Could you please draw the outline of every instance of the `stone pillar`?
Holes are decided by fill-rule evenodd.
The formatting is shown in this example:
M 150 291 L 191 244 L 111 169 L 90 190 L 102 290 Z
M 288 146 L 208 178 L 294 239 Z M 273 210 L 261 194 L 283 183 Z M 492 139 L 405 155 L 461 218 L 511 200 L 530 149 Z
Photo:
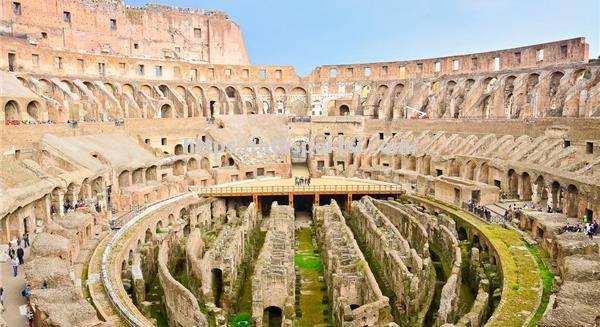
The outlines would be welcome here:
M 146 293 L 145 288 L 145 282 L 143 274 L 141 268 L 141 257 L 139 252 L 135 252 L 133 259 L 133 262 L 131 267 L 132 277 L 132 282 L 131 286 L 133 291 L 134 303 L 140 304 L 145 301 L 145 297 Z
M 57 192 L 58 201 L 58 205 L 57 212 L 59 216 L 60 217 L 64 216 L 65 212 L 64 211 L 64 197 L 65 193 L 62 189 L 58 189 Z

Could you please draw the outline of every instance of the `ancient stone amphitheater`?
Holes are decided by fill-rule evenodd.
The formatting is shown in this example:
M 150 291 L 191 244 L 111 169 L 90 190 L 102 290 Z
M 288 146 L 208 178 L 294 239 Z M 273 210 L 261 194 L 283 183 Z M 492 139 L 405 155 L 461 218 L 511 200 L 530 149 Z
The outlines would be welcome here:
M 29 309 L 35 326 L 543 326 L 600 326 L 600 237 L 584 231 L 600 214 L 600 62 L 588 58 L 588 43 L 580 38 L 481 53 L 419 60 L 316 67 L 307 77 L 298 76 L 292 66 L 250 66 L 239 27 L 221 12 L 150 5 L 140 8 L 126 6 L 119 0 L 5 1 L 0 20 L 0 251 L 4 305 L 0 326 L 23 326 Z M 13 277 L 7 251 L 24 245 L 25 237 L 31 243 L 17 277 Z M 29 283 L 32 294 L 26 299 L 19 293 Z

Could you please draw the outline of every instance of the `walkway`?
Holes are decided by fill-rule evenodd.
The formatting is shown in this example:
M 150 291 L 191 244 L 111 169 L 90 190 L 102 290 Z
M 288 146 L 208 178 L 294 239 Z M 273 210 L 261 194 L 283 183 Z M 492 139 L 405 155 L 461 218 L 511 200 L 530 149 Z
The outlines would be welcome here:
M 502 294 L 500 302 L 486 326 L 492 327 L 513 326 L 526 326 L 537 310 L 545 310 L 545 304 L 541 307 L 541 303 L 543 288 L 542 279 L 534 256 L 528 249 L 525 242 L 521 237 L 519 233 L 496 224 L 489 224 L 467 212 L 439 202 L 418 196 L 409 196 L 409 198 L 430 206 L 436 207 L 446 212 L 454 219 L 472 226 L 492 244 L 499 257 L 500 266 L 502 270 L 503 284 Z
M 21 293 L 25 286 L 25 276 L 23 266 L 20 266 L 17 277 L 13 277 L 13 269 L 9 259 L 7 262 L 2 263 L 1 276 L 2 287 L 4 288 L 4 306 L 5 310 L 3 314 L 2 314 L 6 322 L 7 326 L 26 326 L 27 324 L 26 318 L 24 315 L 26 307 L 20 308 L 26 304 L 25 298 L 21 294 Z M 28 262 L 29 259 L 30 247 L 25 250 L 25 257 L 24 261 Z

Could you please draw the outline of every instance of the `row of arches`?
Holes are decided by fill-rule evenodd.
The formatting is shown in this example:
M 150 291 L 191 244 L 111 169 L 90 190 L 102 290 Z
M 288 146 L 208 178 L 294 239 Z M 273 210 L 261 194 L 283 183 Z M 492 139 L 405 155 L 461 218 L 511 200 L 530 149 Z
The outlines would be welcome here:
M 14 100 L 10 100 L 5 103 L 3 110 L 3 117 L 5 122 L 20 121 L 26 121 L 37 122 L 44 121 L 48 120 L 48 115 L 41 103 L 36 100 L 28 101 L 25 106 L 20 105 L 18 101 Z

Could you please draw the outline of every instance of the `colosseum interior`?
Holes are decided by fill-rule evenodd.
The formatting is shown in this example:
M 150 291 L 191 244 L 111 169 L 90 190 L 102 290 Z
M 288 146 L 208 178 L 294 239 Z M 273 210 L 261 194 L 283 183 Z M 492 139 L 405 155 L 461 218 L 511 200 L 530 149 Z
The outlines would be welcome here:
M 419 60 L 318 66 L 307 76 L 299 76 L 292 66 L 251 66 L 240 28 L 223 12 L 152 5 L 131 8 L 119 0 L 3 1 L 0 30 L 0 259 L 3 263 L 0 283 L 4 292 L 0 326 L 21 326 L 30 318 L 35 326 L 426 326 L 443 327 L 516 326 L 600 326 L 600 237 L 596 237 L 600 200 L 600 61 L 588 58 L 590 48 L 583 37 L 503 50 Z M 14 278 L 10 259 L 23 247 L 25 261 Z M 26 284 L 30 294 L 21 296 Z

